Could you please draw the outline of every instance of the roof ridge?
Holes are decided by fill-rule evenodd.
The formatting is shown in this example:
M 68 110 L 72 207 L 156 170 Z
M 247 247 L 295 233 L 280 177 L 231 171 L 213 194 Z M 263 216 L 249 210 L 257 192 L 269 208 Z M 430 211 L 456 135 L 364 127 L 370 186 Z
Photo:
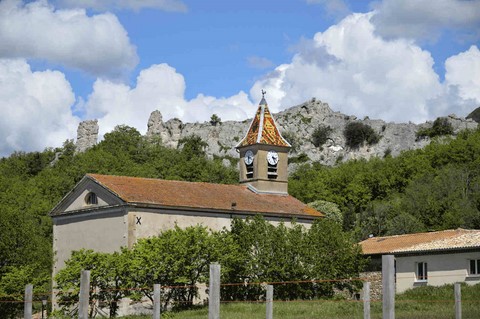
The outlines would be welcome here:
M 188 183 L 203 184 L 215 185 L 230 186 L 241 187 L 245 188 L 246 186 L 245 185 L 237 184 L 228 184 L 216 183 L 197 181 L 192 181 L 176 180 L 159 178 L 149 177 L 128 176 L 122 175 L 110 175 L 104 174 L 88 173 L 85 175 L 95 178 L 95 176 L 101 176 L 109 178 L 113 177 L 114 178 L 127 178 L 143 180 L 163 181 L 168 182 L 184 183 Z

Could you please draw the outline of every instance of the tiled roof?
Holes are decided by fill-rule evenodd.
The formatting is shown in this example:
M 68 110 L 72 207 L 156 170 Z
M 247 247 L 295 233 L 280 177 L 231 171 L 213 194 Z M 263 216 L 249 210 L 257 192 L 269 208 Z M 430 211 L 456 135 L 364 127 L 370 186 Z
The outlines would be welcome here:
M 449 230 L 433 232 L 391 236 L 381 237 L 373 237 L 360 242 L 364 254 L 368 255 L 379 254 L 417 252 L 456 249 L 460 249 L 480 247 L 480 230 L 468 230 L 459 228 L 455 230 Z
M 322 217 L 323 214 L 309 207 L 295 198 L 289 195 L 257 194 L 242 185 L 230 185 L 196 182 L 191 182 L 131 177 L 90 174 L 86 176 L 114 193 L 125 202 L 133 204 L 144 204 L 156 206 L 171 207 L 189 209 L 227 211 L 231 213 L 253 213 L 310 218 Z
M 246 146 L 256 144 L 264 144 L 287 147 L 291 146 L 281 135 L 276 125 L 275 121 L 270 112 L 267 105 L 266 100 L 262 98 L 256 113 L 253 119 L 249 129 L 246 135 L 243 140 L 241 140 L 237 146 L 238 147 Z

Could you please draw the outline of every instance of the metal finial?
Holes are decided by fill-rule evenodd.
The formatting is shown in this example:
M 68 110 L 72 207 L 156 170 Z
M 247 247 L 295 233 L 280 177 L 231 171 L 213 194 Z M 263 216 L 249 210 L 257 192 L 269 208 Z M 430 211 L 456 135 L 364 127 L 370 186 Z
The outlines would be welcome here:
M 267 92 L 262 89 L 261 91 L 262 95 L 262 98 L 264 98 L 264 96 L 266 93 Z

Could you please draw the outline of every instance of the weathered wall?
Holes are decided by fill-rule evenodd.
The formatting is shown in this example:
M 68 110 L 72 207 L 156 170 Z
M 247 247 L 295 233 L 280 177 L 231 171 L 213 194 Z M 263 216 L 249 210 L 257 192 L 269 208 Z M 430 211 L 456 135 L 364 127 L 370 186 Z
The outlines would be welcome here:
M 125 211 L 121 208 L 117 208 L 101 212 L 95 212 L 79 214 L 66 215 L 53 217 L 53 242 L 54 262 L 53 275 L 63 268 L 65 260 L 69 259 L 72 251 L 83 249 L 92 249 L 99 252 L 112 252 L 117 251 L 123 246 L 127 246 L 127 220 Z

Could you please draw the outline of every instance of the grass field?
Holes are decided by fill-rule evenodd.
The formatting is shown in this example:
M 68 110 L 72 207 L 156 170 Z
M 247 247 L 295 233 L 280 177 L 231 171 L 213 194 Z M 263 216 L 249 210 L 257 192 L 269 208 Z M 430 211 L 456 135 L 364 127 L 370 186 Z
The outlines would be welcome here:
M 443 287 L 420 287 L 409 291 L 396 297 L 395 318 L 400 319 L 440 319 L 455 318 L 453 286 L 448 285 Z M 316 300 L 314 301 L 274 301 L 274 318 L 289 319 L 312 319 L 335 318 L 343 319 L 358 318 L 363 318 L 363 302 L 339 300 Z M 221 303 L 221 319 L 258 319 L 265 318 L 265 303 Z M 463 285 L 462 290 L 462 319 L 475 319 L 480 318 L 480 285 L 468 286 Z M 162 319 L 208 319 L 208 307 L 193 310 L 174 312 L 162 313 Z M 382 318 L 382 303 L 377 301 L 371 303 L 371 318 Z M 144 319 L 151 318 L 151 316 L 130 316 L 123 319 Z

